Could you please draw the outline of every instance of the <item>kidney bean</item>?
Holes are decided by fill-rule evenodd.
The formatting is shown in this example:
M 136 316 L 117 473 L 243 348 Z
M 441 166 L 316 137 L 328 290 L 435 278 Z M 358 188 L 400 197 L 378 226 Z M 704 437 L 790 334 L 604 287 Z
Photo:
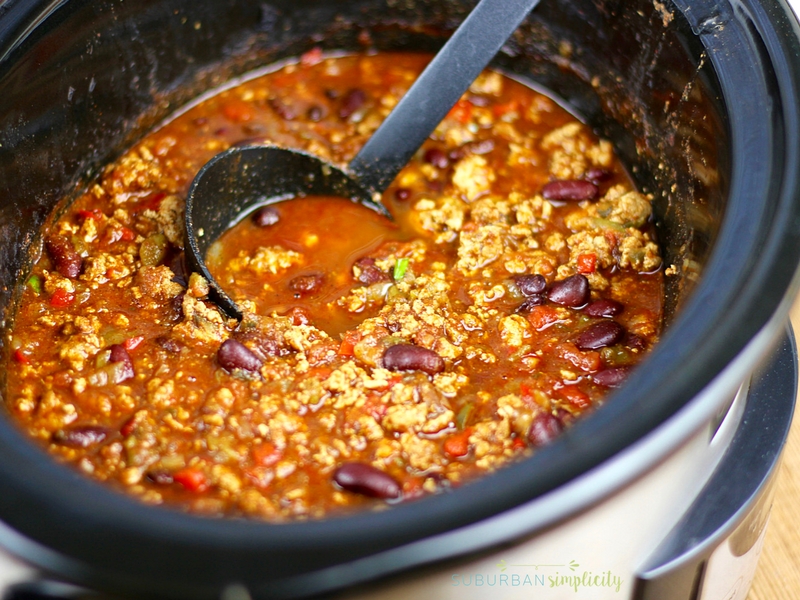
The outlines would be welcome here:
M 151 471 L 147 472 L 145 476 L 146 480 L 157 485 L 171 485 L 174 481 L 172 474 L 166 471 L 159 470 L 155 471 Z
M 443 169 L 447 168 L 449 165 L 449 160 L 446 154 L 441 150 L 437 148 L 433 148 L 426 151 L 423 157 L 424 161 L 438 168 Z
M 547 298 L 554 303 L 575 308 L 579 307 L 587 303 L 589 299 L 590 290 L 587 278 L 581 274 L 576 274 L 559 281 L 554 282 L 547 294 Z
M 324 116 L 324 112 L 323 108 L 318 105 L 313 105 L 308 109 L 307 114 L 308 119 L 313 122 L 319 122 Z
M 80 425 L 66 429 L 62 429 L 55 432 L 52 437 L 53 442 L 60 445 L 72 448 L 88 448 L 104 441 L 108 435 L 108 429 L 104 427 L 96 425 Z
M 121 363 L 122 367 L 119 373 L 119 376 L 116 382 L 117 383 L 133 378 L 135 374 L 132 360 L 126 348 L 121 344 L 115 344 L 110 347 L 110 356 L 109 361 L 112 363 Z
M 546 303 L 546 299 L 544 295 L 540 294 L 535 294 L 525 299 L 526 300 L 514 311 L 518 314 L 525 314 L 531 311 L 532 308 L 536 306 L 540 306 Z
M 550 200 L 566 202 L 577 202 L 595 199 L 598 193 L 598 187 L 589 181 L 577 180 L 556 180 L 545 185 L 542 190 L 542 195 L 545 199 Z
M 247 343 L 246 348 L 251 352 L 263 363 L 268 357 L 281 355 L 281 346 L 278 341 L 257 330 L 250 330 L 246 331 L 238 331 L 234 333 L 234 339 L 243 344 Z
M 167 336 L 160 336 L 155 339 L 155 342 L 165 350 L 170 353 L 175 354 L 179 353 L 183 347 L 183 345 L 175 339 Z
M 369 464 L 358 462 L 349 462 L 341 465 L 333 474 L 333 480 L 339 486 L 348 491 L 380 499 L 398 499 L 402 494 L 402 487 L 392 476 Z
M 83 262 L 82 257 L 76 252 L 72 243 L 68 238 L 60 235 L 51 235 L 46 238 L 45 242 L 46 250 L 54 265 L 58 273 L 64 277 L 74 279 L 81 273 Z
M 240 369 L 253 372 L 259 371 L 263 363 L 255 354 L 240 342 L 232 338 L 230 338 L 222 343 L 217 353 L 217 359 L 220 365 L 227 370 Z
M 536 274 L 532 275 L 519 275 L 514 277 L 513 279 L 519 290 L 524 296 L 528 297 L 541 294 L 545 291 L 547 284 L 545 278 L 541 275 Z
M 358 281 L 370 285 L 381 282 L 390 281 L 391 279 L 388 273 L 375 266 L 375 259 L 370 257 L 363 257 L 354 263 L 359 267 L 360 271 L 358 277 Z
M 553 441 L 562 431 L 563 427 L 560 421 L 549 412 L 540 412 L 534 416 L 528 431 L 527 437 L 529 442 L 536 447 L 545 445 Z
M 624 328 L 618 323 L 612 320 L 605 320 L 592 324 L 580 333 L 575 342 L 577 347 L 582 350 L 594 350 L 613 345 L 620 341 L 624 338 L 625 332 Z
M 407 188 L 397 188 L 395 191 L 395 197 L 397 201 L 403 202 L 407 201 L 411 196 L 411 190 Z
M 470 154 L 481 155 L 489 153 L 493 150 L 495 145 L 493 140 L 489 139 L 485 139 L 472 142 L 465 144 L 465 148 Z
M 597 167 L 594 167 L 587 170 L 584 174 L 584 179 L 596 185 L 603 182 L 608 181 L 614 174 L 609 170 Z
M 637 350 L 645 350 L 647 346 L 647 342 L 640 336 L 634 333 L 629 333 L 625 337 L 624 344 L 626 347 Z
M 255 211 L 252 216 L 252 222 L 259 227 L 266 227 L 274 225 L 280 221 L 280 213 L 276 207 L 269 205 L 268 206 L 264 206 Z
M 168 318 L 175 323 L 181 322 L 185 316 L 183 310 L 183 303 L 186 293 L 185 291 L 180 293 L 170 301 L 169 305 L 171 310 Z
M 392 371 L 407 370 L 417 370 L 422 371 L 431 375 L 442 372 L 445 367 L 444 361 L 436 352 L 423 347 L 410 344 L 399 344 L 390 347 L 384 352 L 382 360 L 384 368 Z
M 343 119 L 347 119 L 364 105 L 366 101 L 366 95 L 364 91 L 360 89 L 353 89 L 346 93 L 342 99 L 339 111 L 339 116 Z
M 612 368 L 607 368 L 596 373 L 591 376 L 592 380 L 597 384 L 606 387 L 615 388 L 622 384 L 629 374 L 630 370 L 630 367 L 616 367 Z
M 295 277 L 296 278 L 291 279 L 288 285 L 291 290 L 295 292 L 296 296 L 301 295 L 313 294 L 322 286 L 323 280 L 323 276 L 320 274 L 309 274 Z
M 294 120 L 297 116 L 297 112 L 294 107 L 287 104 L 279 99 L 275 98 L 268 101 L 272 109 L 284 120 Z
M 590 317 L 605 318 L 613 317 L 621 313 L 624 308 L 622 304 L 610 299 L 599 299 L 588 304 L 582 311 Z

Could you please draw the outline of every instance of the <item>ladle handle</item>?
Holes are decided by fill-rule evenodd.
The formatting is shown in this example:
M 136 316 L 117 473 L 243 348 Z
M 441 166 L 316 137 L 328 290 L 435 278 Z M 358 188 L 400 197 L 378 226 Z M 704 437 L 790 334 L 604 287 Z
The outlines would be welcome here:
M 540 0 L 481 0 L 430 63 L 361 150 L 349 164 L 348 170 L 372 192 L 383 192 L 461 96 L 502 47 L 519 25 Z

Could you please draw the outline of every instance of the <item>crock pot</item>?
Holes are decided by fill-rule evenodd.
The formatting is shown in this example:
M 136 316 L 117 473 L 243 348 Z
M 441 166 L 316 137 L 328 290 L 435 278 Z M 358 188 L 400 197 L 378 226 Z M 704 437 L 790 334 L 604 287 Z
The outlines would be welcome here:
M 142 597 L 280 598 L 332 593 L 373 594 L 354 585 L 394 575 L 382 594 L 404 577 L 447 573 L 437 592 L 423 585 L 413 595 L 438 599 L 449 585 L 454 597 L 466 597 L 466 571 L 453 571 L 453 565 L 480 565 L 483 556 L 509 578 L 520 564 L 514 551 L 532 540 L 541 548 L 528 576 L 580 576 L 588 571 L 616 597 L 640 593 L 633 578 L 716 472 L 745 422 L 748 377 L 779 339 L 796 288 L 800 235 L 800 46 L 797 23 L 782 1 L 544 0 L 496 57 L 494 67 L 553 91 L 601 135 L 612 140 L 640 188 L 654 195 L 659 237 L 674 275 L 667 278 L 666 331 L 650 357 L 602 407 L 531 458 L 453 491 L 380 511 L 317 521 L 280 524 L 203 518 L 139 504 L 58 464 L 0 417 L 0 514 L 3 545 L 44 570 L 95 589 Z M 409 50 L 434 52 L 475 3 L 464 0 L 137 0 L 6 0 L 0 3 L 0 305 L 5 325 L 13 319 L 14 285 L 39 247 L 38 228 L 128 144 L 199 95 L 254 70 L 318 46 L 327 51 Z M 779 374 L 791 383 L 785 426 L 794 396 L 795 369 Z M 474 597 L 499 596 L 498 590 L 471 588 Z M 786 427 L 773 426 L 778 448 Z M 547 593 L 575 594 L 566 584 Z M 507 588 L 503 593 L 531 593 L 531 588 Z

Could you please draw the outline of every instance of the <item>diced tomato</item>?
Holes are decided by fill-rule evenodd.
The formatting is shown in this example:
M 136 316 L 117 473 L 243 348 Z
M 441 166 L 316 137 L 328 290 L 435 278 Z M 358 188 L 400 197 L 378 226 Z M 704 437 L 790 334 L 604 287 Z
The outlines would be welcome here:
M 512 449 L 516 451 L 521 451 L 528 447 L 527 443 L 520 437 L 515 437 L 512 442 Z
M 180 484 L 186 489 L 190 491 L 199 493 L 205 491 L 208 487 L 207 481 L 204 473 L 197 468 L 187 467 L 173 474 L 173 481 L 174 481 Z
M 520 395 L 524 397 L 532 397 L 536 388 L 531 383 L 523 381 L 520 385 Z
M 382 394 L 378 392 L 370 392 L 368 395 L 363 407 L 364 412 L 365 412 L 374 418 L 378 423 L 385 415 L 388 408 L 386 404 L 381 400 Z
M 237 123 L 250 121 L 254 116 L 252 108 L 250 104 L 238 99 L 231 99 L 222 107 L 222 111 L 226 118 Z
M 555 308 L 545 305 L 541 305 L 539 306 L 533 306 L 527 317 L 528 320 L 535 329 L 540 331 L 551 325 L 559 320 L 558 313 Z
M 587 274 L 595 272 L 597 267 L 597 256 L 593 253 L 586 254 L 579 254 L 576 261 L 578 273 Z
M 333 369 L 329 367 L 313 367 L 306 373 L 311 377 L 315 377 L 320 380 L 326 379 L 330 376 L 333 371 Z
M 144 336 L 137 336 L 135 337 L 129 338 L 123 341 L 122 345 L 127 351 L 131 351 L 138 347 L 144 340 Z
M 592 350 L 583 351 L 579 349 L 573 343 L 567 342 L 556 345 L 555 351 L 558 355 L 568 361 L 576 367 L 586 372 L 594 372 L 600 369 L 602 364 L 600 353 Z
M 132 241 L 136 239 L 136 233 L 132 230 L 126 227 L 120 228 L 121 234 L 120 240 L 125 241 Z
M 135 429 L 137 424 L 139 420 L 138 413 L 134 413 L 131 417 L 126 420 L 120 428 L 120 433 L 123 437 L 127 437 L 131 435 Z
M 80 209 L 78 213 L 79 218 L 84 221 L 90 219 L 97 221 L 102 220 L 105 215 L 102 211 L 98 209 L 94 209 L 90 210 Z
M 360 333 L 353 331 L 348 331 L 343 334 L 343 338 L 338 351 L 338 354 L 342 356 L 354 356 L 354 347 L 357 342 L 360 341 L 361 337 Z
M 423 479 L 416 477 L 407 479 L 403 483 L 403 498 L 408 499 L 415 498 L 423 495 Z
M 307 52 L 301 55 L 300 61 L 301 65 L 306 66 L 306 67 L 316 65 L 322 61 L 322 48 L 317 46 L 313 48 Z
M 159 208 L 162 201 L 167 195 L 165 192 L 158 191 L 150 194 L 143 198 L 140 203 L 141 210 L 151 210 L 158 211 Z
M 24 353 L 22 349 L 18 347 L 14 352 L 13 356 L 15 361 L 22 364 L 30 364 L 30 359 L 28 355 Z
M 495 117 L 501 117 L 506 114 L 518 110 L 519 106 L 519 102 L 516 100 L 509 101 L 511 102 L 492 106 L 492 111 Z
M 447 117 L 456 120 L 462 124 L 466 124 L 471 120 L 474 107 L 468 100 L 460 99 L 448 113 Z
M 555 390 L 556 394 L 564 399 L 577 408 L 584 409 L 591 407 L 591 402 L 588 395 L 573 385 L 567 385 Z
M 252 451 L 254 464 L 262 466 L 270 466 L 276 463 L 280 460 L 282 453 L 273 443 L 265 442 L 254 447 Z
M 62 288 L 57 288 L 49 300 L 52 307 L 66 307 L 71 305 L 75 299 L 75 293 Z
M 308 312 L 305 308 L 299 307 L 293 307 L 286 315 L 292 319 L 292 324 L 296 326 L 302 325 L 306 325 L 310 324 L 311 320 L 310 316 Z
M 462 457 L 468 454 L 469 450 L 469 437 L 472 429 L 468 428 L 463 431 L 452 435 L 445 439 L 443 446 L 445 453 L 454 458 Z

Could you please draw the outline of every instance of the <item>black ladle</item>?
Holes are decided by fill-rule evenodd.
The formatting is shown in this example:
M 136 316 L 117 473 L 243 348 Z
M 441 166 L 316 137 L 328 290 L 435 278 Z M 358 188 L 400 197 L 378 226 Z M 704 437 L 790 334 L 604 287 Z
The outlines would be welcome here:
M 455 32 L 372 136 L 344 170 L 305 152 L 265 145 L 235 147 L 216 156 L 202 168 L 192 183 L 186 202 L 185 230 L 187 243 L 186 256 L 189 269 L 198 272 L 208 280 L 212 289 L 211 297 L 227 314 L 238 319 L 242 316 L 239 308 L 213 278 L 206 267 L 204 257 L 209 247 L 236 219 L 253 207 L 277 200 L 310 195 L 339 196 L 353 199 L 388 217 L 388 212 L 379 200 L 382 193 L 534 7 L 540 0 L 481 0 Z

